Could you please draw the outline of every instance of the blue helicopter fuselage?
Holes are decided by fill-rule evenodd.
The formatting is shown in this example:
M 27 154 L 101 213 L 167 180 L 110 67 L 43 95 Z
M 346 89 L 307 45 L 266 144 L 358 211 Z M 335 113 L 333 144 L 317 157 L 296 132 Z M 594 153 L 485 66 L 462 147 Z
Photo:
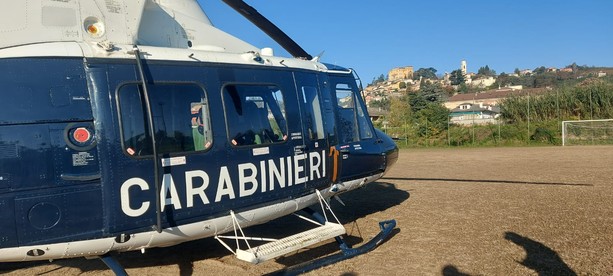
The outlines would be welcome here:
M 50 252 L 48 245 L 66 245 L 77 242 L 111 240 L 109 250 L 131 250 L 155 246 L 164 246 L 227 231 L 227 221 L 207 223 L 228 216 L 229 210 L 237 213 L 263 209 L 250 224 L 261 223 L 292 212 L 300 207 L 287 207 L 287 202 L 299 206 L 314 202 L 305 200 L 316 190 L 326 190 L 333 194 L 332 185 L 358 183 L 347 190 L 379 178 L 397 158 L 397 148 L 390 138 L 373 128 L 353 75 L 348 69 L 314 70 L 256 65 L 193 61 L 144 60 L 140 69 L 135 59 L 67 57 L 18 57 L 0 59 L 0 178 L 0 253 L 0 262 L 102 255 L 104 250 L 75 250 L 73 254 Z M 138 240 L 139 233 L 155 233 L 154 229 L 173 236 L 165 240 L 130 245 L 129 239 Z M 181 236 L 175 229 L 195 224 L 202 234 Z M 82 244 L 91 248 L 108 246 Z

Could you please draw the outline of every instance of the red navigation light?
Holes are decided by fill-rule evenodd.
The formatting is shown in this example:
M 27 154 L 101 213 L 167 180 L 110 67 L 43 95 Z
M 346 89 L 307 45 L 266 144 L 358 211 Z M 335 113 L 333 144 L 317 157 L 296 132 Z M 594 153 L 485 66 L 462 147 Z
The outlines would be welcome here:
M 92 35 L 98 35 L 98 31 L 99 31 L 97 27 L 97 26 L 92 24 L 92 25 L 87 26 L 87 32 L 91 34 Z
M 80 143 L 84 143 L 88 142 L 91 138 L 91 134 L 90 131 L 83 127 L 79 127 L 74 131 L 73 136 L 74 140 Z

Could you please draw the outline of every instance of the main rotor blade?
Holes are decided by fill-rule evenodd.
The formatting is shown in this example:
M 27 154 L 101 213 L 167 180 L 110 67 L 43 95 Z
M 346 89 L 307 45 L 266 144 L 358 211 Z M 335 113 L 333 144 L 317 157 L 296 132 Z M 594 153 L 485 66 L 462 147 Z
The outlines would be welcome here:
M 312 56 L 309 54 L 285 33 L 260 13 L 254 8 L 241 0 L 221 0 L 242 15 L 251 22 L 268 35 L 293 56 L 293 57 L 311 60 Z

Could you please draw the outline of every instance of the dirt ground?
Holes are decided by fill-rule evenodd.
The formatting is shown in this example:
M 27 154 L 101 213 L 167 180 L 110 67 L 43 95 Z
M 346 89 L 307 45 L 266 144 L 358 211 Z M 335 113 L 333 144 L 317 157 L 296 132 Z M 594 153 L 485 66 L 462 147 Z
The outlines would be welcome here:
M 334 203 L 333 207 L 348 231 L 350 243 L 360 245 L 378 233 L 378 221 L 396 219 L 398 224 L 390 239 L 371 252 L 307 273 L 307 275 L 587 275 L 613 275 L 613 146 L 583 146 L 577 147 L 443 149 L 414 149 L 401 151 L 399 162 L 384 178 L 361 189 L 341 196 L 347 207 Z M 213 239 L 204 239 L 168 248 L 151 249 L 142 254 L 138 252 L 121 253 L 117 257 L 130 275 L 257 275 L 266 274 L 316 258 L 335 253 L 338 247 L 332 242 L 257 265 L 248 264 L 238 260 Z M 101 262 L 96 260 L 73 259 L 50 262 L 0 264 L 0 273 L 11 275 L 113 275 Z M 294 217 L 288 217 L 246 230 L 250 236 L 280 235 L 301 230 L 304 225 Z

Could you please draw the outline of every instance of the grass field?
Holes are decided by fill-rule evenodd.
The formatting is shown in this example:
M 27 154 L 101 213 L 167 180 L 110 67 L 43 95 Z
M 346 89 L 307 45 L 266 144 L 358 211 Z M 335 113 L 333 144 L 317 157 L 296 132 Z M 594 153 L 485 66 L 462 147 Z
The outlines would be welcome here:
M 613 275 L 613 146 L 608 146 L 573 147 L 422 149 L 402 150 L 397 164 L 384 178 L 361 189 L 341 196 L 347 207 L 335 203 L 333 207 L 342 222 L 346 222 L 349 242 L 358 244 L 368 240 L 378 232 L 378 222 L 394 218 L 399 223 L 390 239 L 371 252 L 309 273 L 309 275 L 602 275 Z M 124 253 L 117 257 L 131 275 L 261 275 L 332 253 L 337 249 L 334 242 L 258 265 L 251 265 L 237 260 L 213 239 L 205 239 L 168 248 L 152 249 L 143 254 L 139 252 Z M 76 259 L 36 263 L 0 264 L 0 272 L 12 275 L 111 275 L 101 262 Z M 301 227 L 295 218 L 285 218 L 247 230 L 253 236 L 289 232 Z

